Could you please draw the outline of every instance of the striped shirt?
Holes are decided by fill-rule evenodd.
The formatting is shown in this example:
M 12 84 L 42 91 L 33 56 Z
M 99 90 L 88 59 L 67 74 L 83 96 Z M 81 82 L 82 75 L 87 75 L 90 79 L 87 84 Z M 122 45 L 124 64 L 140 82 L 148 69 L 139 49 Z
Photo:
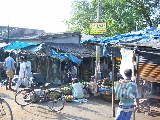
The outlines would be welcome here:
M 115 82 L 115 88 L 116 100 L 120 100 L 119 104 L 119 108 L 118 109 L 122 111 L 128 112 L 129 111 L 133 111 L 134 109 L 134 99 L 139 97 L 138 92 L 137 86 L 135 82 L 132 82 L 131 80 L 127 80 L 123 82 Z

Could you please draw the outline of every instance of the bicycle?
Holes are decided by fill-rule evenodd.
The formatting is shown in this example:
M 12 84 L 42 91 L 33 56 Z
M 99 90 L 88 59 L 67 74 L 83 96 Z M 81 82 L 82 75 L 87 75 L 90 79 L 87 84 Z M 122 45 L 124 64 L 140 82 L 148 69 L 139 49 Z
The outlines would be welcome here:
M 61 111 L 63 109 L 66 102 L 62 93 L 55 88 L 56 89 L 47 89 L 47 87 L 45 86 L 40 86 L 40 89 L 28 88 L 26 88 L 22 90 L 17 92 L 15 96 L 15 101 L 18 105 L 25 106 L 35 102 L 47 102 L 47 105 L 51 110 L 53 112 Z
M 13 120 L 13 116 L 11 108 L 9 105 L 4 99 L 0 98 L 0 120 Z

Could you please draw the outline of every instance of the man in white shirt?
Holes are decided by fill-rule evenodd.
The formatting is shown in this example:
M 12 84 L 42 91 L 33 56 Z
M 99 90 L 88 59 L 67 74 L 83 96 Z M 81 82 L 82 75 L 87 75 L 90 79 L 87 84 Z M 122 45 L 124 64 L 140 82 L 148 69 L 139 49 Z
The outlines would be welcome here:
M 24 56 L 22 56 L 19 58 L 20 64 L 19 77 L 19 78 L 14 89 L 14 93 L 15 92 L 19 89 L 19 87 L 23 81 L 25 78 L 26 80 L 26 63 L 24 61 Z
M 83 98 L 84 96 L 83 90 L 83 86 L 82 83 L 78 82 L 78 79 L 76 78 L 74 78 L 72 86 L 72 94 L 74 98 Z
M 29 61 L 27 56 L 24 57 L 24 61 L 26 64 L 26 75 L 29 80 L 32 76 L 31 67 L 31 62 Z
M 26 64 L 26 82 L 30 83 L 25 85 L 28 85 L 25 87 L 31 87 L 32 80 L 29 79 L 32 79 L 30 78 L 34 76 L 32 76 L 31 67 L 31 62 L 29 61 L 27 56 L 24 57 L 24 61 Z

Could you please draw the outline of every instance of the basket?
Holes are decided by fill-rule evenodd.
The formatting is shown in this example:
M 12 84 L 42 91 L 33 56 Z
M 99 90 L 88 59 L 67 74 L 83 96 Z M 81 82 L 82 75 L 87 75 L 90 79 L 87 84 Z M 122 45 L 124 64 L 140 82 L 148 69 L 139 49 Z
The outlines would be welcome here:
M 88 99 L 90 96 L 89 94 L 84 94 L 84 98 Z
M 63 86 L 59 86 L 59 88 L 62 94 L 67 95 L 71 95 L 72 93 L 71 87 L 66 85 L 61 85 Z M 70 89 L 62 89 L 66 87 L 67 87 Z
M 61 93 L 65 95 L 71 95 L 72 94 L 72 90 L 62 90 Z
M 71 95 L 65 95 L 64 97 L 66 102 L 67 100 L 68 102 L 73 100 L 75 98 Z M 69 98 L 69 96 L 70 96 L 70 97 Z
M 60 89 L 66 87 L 70 87 L 67 85 L 62 85 L 58 87 Z
M 101 91 L 99 92 L 103 95 L 112 95 L 112 93 L 108 90 L 103 90 L 105 91 Z

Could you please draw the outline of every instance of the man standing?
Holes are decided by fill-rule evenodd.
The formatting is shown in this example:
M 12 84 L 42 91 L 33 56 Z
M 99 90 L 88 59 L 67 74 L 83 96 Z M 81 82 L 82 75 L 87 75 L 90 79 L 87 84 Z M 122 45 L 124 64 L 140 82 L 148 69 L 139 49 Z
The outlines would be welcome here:
M 21 56 L 19 59 L 20 64 L 19 77 L 19 78 L 14 89 L 14 92 L 16 92 L 23 81 L 24 80 L 26 79 L 26 63 L 24 61 L 24 56 Z M 25 83 L 24 83 L 25 85 L 27 84 Z M 25 82 L 26 82 L 26 81 L 25 80 Z
M 13 58 L 14 57 L 14 53 L 10 52 L 12 53 L 9 53 L 9 57 L 6 58 L 3 67 L 4 65 L 4 69 L 6 70 L 7 77 L 6 88 L 7 91 L 8 89 L 12 90 L 11 86 L 13 77 L 14 77 L 15 69 L 14 62 L 15 62 Z M 7 87 L 8 85 L 9 82 L 9 88 Z
M 90 80 L 89 84 L 88 82 L 90 94 L 95 95 L 96 95 L 98 88 L 98 83 L 96 81 L 94 76 L 91 76 Z
M 138 98 L 138 91 L 137 86 L 135 82 L 131 80 L 132 74 L 132 70 L 130 69 L 126 69 L 124 72 L 126 78 L 125 79 L 115 83 L 115 87 L 116 99 L 119 100 L 120 100 L 118 109 L 116 117 L 116 120 L 130 120 L 132 115 L 132 113 L 134 110 L 134 99 L 137 98 Z
M 71 65 L 71 70 L 72 76 L 73 78 L 77 78 L 77 70 L 76 66 Z

